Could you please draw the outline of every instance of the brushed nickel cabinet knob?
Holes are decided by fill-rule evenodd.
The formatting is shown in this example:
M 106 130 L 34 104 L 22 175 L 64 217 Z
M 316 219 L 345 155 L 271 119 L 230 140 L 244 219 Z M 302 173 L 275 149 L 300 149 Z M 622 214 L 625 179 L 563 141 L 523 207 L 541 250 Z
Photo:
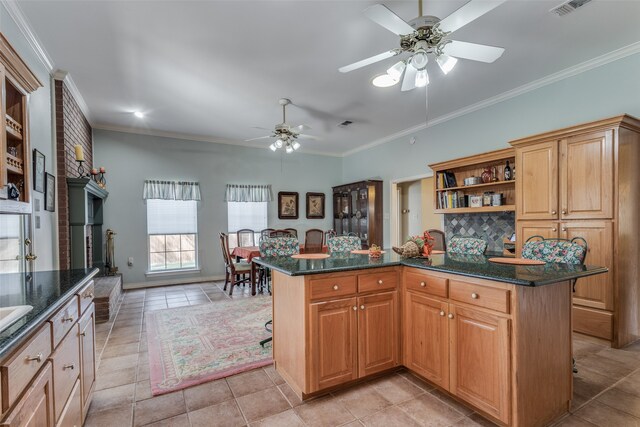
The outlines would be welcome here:
M 451 319 L 455 318 L 454 317 L 453 313 L 449 313 L 451 314 L 448 314 L 448 318 Z
M 557 211 L 556 210 L 552 210 L 551 213 L 552 215 L 556 215 L 557 213 Z
M 440 311 L 439 315 L 444 317 L 446 313 L 444 311 Z
M 471 296 L 472 299 L 478 299 L 479 295 L 476 293 L 472 293 Z
M 339 287 L 337 284 L 333 286 L 333 290 L 338 290 L 339 288 Z
M 377 283 L 380 285 L 384 284 L 383 283 L 383 280 L 381 279 L 379 279 Z
M 43 357 L 43 355 L 42 353 L 38 353 L 37 355 L 33 357 L 29 357 L 29 356 L 25 359 L 28 361 L 34 361 L 41 362 Z
M 557 231 L 557 228 L 553 227 L 555 228 L 552 228 L 552 231 L 555 232 Z
M 562 231 L 567 231 L 567 228 L 566 227 L 562 227 Z
M 355 311 L 357 311 L 357 306 L 353 306 L 352 309 Z
M 563 215 L 566 215 L 567 214 L 567 210 L 565 209 L 563 209 L 562 212 Z
M 424 282 L 420 282 L 420 286 L 422 287 L 426 287 L 426 283 L 423 281 Z
M 363 306 L 362 304 L 360 307 L 361 310 L 364 310 L 365 308 L 364 304 Z

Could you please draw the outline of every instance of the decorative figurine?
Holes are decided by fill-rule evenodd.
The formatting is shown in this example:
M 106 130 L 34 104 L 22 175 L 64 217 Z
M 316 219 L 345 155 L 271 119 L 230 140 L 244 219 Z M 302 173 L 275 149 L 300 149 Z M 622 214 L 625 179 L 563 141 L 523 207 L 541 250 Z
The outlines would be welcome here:
M 400 247 L 392 247 L 393 250 L 405 258 L 410 258 L 423 256 L 428 258 L 431 254 L 433 249 L 435 239 L 426 230 L 422 235 L 412 236 Z

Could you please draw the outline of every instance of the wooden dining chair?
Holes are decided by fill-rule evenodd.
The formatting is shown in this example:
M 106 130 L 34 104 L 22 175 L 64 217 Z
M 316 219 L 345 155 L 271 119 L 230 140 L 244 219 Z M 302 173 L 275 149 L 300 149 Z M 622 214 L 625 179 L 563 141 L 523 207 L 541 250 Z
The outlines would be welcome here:
M 322 253 L 323 246 L 324 232 L 319 229 L 310 229 L 305 232 L 304 253 Z
M 255 232 L 250 229 L 242 229 L 237 231 L 237 238 L 238 246 L 244 246 L 242 247 L 251 246 L 255 246 Z
M 251 264 L 243 261 L 238 262 L 234 262 L 229 250 L 228 235 L 221 232 L 220 235 L 220 241 L 223 258 L 225 265 L 225 284 L 223 289 L 225 292 L 229 283 L 230 283 L 229 295 L 232 295 L 234 286 L 241 284 L 250 283 Z
M 268 237 L 270 238 L 283 237 L 296 237 L 298 236 L 293 236 L 289 231 L 282 229 L 277 229 L 279 230 L 274 230 L 270 232 Z
M 446 244 L 445 233 L 442 231 L 438 229 L 430 229 L 426 231 L 434 238 L 434 244 L 433 249 L 436 250 L 446 251 Z
M 293 236 L 297 238 L 298 237 L 298 233 L 296 229 L 292 228 L 285 228 L 284 230 L 288 232 Z

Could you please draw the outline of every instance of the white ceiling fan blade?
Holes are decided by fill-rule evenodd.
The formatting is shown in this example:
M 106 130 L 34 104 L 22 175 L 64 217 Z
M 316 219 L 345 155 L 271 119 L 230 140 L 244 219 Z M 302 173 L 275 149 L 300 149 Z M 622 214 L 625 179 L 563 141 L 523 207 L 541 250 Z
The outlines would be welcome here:
M 397 35 L 403 35 L 412 34 L 415 30 L 406 22 L 385 6 L 381 4 L 377 4 L 370 7 L 365 10 L 364 13 L 368 18 Z
M 297 133 L 301 132 L 305 130 L 311 130 L 311 127 L 308 126 L 304 124 L 301 124 L 290 129 L 292 132 Z
M 409 63 L 406 67 L 404 77 L 401 88 L 401 91 L 407 91 L 411 90 L 415 88 L 415 77 L 418 70 Z
M 397 55 L 400 52 L 395 50 L 389 50 L 391 51 L 384 52 L 374 56 L 367 58 L 346 66 L 339 68 L 340 73 L 346 73 L 366 66 L 383 60 Z
M 318 140 L 322 139 L 321 138 L 314 136 L 306 134 L 297 134 L 297 138 L 302 139 Z
M 265 130 L 270 132 L 274 129 L 272 129 L 256 126 L 251 127 L 254 129 Z
M 504 48 L 459 41 L 452 41 L 444 47 L 443 52 L 447 55 L 454 57 L 478 61 L 487 63 L 491 63 L 501 57 L 505 50 Z
M 273 138 L 272 136 L 261 136 L 263 137 L 259 137 L 248 139 L 246 139 L 245 142 L 253 141 L 257 140 Z
M 495 8 L 507 0 L 472 0 L 439 22 L 439 27 L 442 31 L 449 32 L 455 31 L 494 9 Z

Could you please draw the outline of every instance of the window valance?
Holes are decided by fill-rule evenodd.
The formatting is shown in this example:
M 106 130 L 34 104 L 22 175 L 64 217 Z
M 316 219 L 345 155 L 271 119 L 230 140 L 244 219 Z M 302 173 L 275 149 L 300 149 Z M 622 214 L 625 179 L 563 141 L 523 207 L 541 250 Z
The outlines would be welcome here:
M 271 185 L 240 185 L 228 184 L 226 189 L 225 198 L 225 202 L 269 202 L 273 200 L 271 188 Z
M 201 194 L 198 182 L 167 181 L 151 180 L 144 180 L 143 199 L 184 200 L 190 200 L 201 201 Z

